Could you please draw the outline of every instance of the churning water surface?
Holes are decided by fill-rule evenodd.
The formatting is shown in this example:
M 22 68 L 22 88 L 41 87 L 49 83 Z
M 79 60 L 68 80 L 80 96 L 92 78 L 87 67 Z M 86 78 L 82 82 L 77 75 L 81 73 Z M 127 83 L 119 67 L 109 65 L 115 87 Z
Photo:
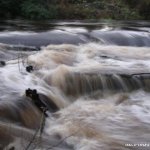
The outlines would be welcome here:
M 33 150 L 39 149 L 44 150 L 52 149 L 57 150 L 112 150 L 149 149 L 148 144 L 150 145 L 150 80 L 150 23 L 142 21 L 137 22 L 97 21 L 90 22 L 88 21 L 82 22 L 78 21 L 68 22 L 42 22 L 13 21 L 0 21 L 0 104 L 0 149 Z M 26 97 L 25 92 L 28 88 L 32 89 L 36 89 L 39 94 L 40 99 L 44 102 L 48 109 L 46 118 L 30 98 Z M 25 70 L 27 66 L 33 66 L 33 71 L 29 73 Z M 140 147 L 139 144 L 148 145 Z M 5 66 L 2 62 L 6 62 Z

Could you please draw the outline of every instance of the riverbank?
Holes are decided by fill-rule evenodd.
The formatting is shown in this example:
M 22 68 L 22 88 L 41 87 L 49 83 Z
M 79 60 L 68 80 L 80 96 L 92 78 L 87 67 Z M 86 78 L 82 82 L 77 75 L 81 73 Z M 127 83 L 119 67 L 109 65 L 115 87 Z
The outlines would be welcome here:
M 60 1 L 56 0 L 52 2 L 48 0 L 43 2 L 44 1 L 38 0 L 28 0 L 24 1 L 20 0 L 10 1 L 12 0 L 6 0 L 5 2 L 1 1 L 0 4 L 0 17 L 5 19 L 8 18 L 8 19 L 13 18 L 21 18 L 35 20 L 58 19 L 116 19 L 127 20 L 136 19 L 149 20 L 150 18 L 150 4 L 149 0 L 147 0 L 141 1 L 141 0 L 133 2 L 134 0 L 130 1 L 126 0 L 106 0 L 108 1 L 103 0 L 99 1 L 100 0 L 92 0 L 94 1 L 88 0 L 80 0 L 76 1 L 72 0 L 73 1 L 62 0 Z

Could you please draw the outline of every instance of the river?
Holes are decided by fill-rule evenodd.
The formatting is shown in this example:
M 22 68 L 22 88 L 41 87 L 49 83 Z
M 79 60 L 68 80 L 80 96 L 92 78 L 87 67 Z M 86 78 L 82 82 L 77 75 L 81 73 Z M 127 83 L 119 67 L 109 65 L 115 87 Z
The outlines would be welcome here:
M 141 149 L 145 150 L 150 149 L 150 79 L 150 22 L 140 21 L 111 21 L 107 20 L 99 21 L 47 21 L 39 22 L 20 20 L 6 20 L 0 22 L 0 119 L 0 149 L 9 150 L 46 150 L 50 149 L 59 150 L 120 150 Z M 36 99 L 41 100 L 44 106 L 48 109 L 45 114 L 37 107 L 41 104 L 32 102 Z M 28 66 L 32 68 L 30 71 L 27 70 Z

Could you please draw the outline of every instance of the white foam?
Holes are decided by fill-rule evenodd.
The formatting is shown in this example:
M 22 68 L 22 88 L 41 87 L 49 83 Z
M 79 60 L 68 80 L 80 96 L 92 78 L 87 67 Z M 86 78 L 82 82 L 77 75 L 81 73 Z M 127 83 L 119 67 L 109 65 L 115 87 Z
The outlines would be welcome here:
M 68 144 L 72 144 L 75 149 L 80 150 L 117 149 L 126 149 L 125 144 L 128 143 L 149 142 L 150 137 L 149 133 L 150 129 L 150 94 L 141 90 L 129 93 L 124 93 L 124 97 L 122 93 L 118 93 L 115 95 L 106 94 L 102 99 L 99 95 L 97 99 L 92 98 L 88 95 L 79 95 L 78 98 L 71 99 L 73 98 L 64 94 L 65 85 L 72 83 L 67 80 L 70 83 L 65 83 L 66 75 L 73 75 L 78 72 L 81 73 L 87 72 L 88 73 L 92 73 L 100 70 L 100 73 L 107 72 L 115 74 L 119 72 L 126 73 L 138 73 L 149 72 L 150 64 L 150 48 L 120 47 L 122 46 L 103 46 L 97 43 L 91 43 L 89 44 L 76 46 L 64 44 L 65 45 L 49 45 L 48 47 L 37 53 L 28 57 L 26 65 L 32 65 L 35 69 L 33 73 L 26 73 L 25 68 L 21 63 L 21 71 L 19 71 L 17 59 L 16 61 L 10 61 L 4 68 L 0 68 L 1 74 L 1 89 L 8 90 L 6 96 L 10 92 L 14 91 L 20 94 L 24 92 L 26 88 L 35 88 L 48 97 L 53 98 L 61 110 L 46 120 L 45 132 L 49 135 L 59 135 L 62 139 L 66 138 L 65 140 Z

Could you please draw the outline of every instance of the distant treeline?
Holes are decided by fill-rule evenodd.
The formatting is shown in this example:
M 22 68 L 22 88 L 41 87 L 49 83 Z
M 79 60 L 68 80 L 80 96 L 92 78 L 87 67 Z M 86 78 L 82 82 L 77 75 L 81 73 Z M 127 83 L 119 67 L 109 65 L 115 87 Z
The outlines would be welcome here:
M 0 0 L 0 18 L 8 19 L 13 18 L 37 19 L 43 19 L 41 20 L 48 19 L 122 19 L 120 20 L 129 19 L 150 19 L 150 0 Z

